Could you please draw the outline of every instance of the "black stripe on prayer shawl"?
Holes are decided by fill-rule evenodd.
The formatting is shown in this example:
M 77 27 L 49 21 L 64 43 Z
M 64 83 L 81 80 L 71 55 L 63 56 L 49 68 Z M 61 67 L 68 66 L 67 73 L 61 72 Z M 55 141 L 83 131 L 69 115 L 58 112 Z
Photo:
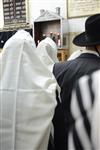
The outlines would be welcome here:
M 92 77 L 90 75 L 88 82 L 90 93 L 91 98 L 92 102 L 93 105 L 94 102 L 94 94 L 92 88 Z
M 84 98 L 82 97 L 81 92 L 79 86 L 79 84 L 76 85 L 76 91 L 77 89 L 76 94 L 77 98 L 79 107 L 80 109 L 80 111 L 84 119 L 84 126 L 86 130 L 87 134 L 90 140 L 90 136 L 91 134 L 90 135 L 91 131 L 90 133 L 91 129 L 90 123 L 85 110 L 84 107 L 83 102 Z
M 92 76 L 90 75 L 88 80 L 88 84 L 90 92 L 91 99 L 92 103 L 93 106 L 94 102 L 94 93 L 92 87 Z M 91 144 L 92 150 L 94 150 L 94 147 L 92 141 Z M 91 132 L 90 134 L 90 140 L 91 138 Z M 91 128 L 91 130 L 92 130 L 92 129 Z
M 84 149 L 80 140 L 78 136 L 77 132 L 75 128 L 75 127 L 74 125 L 73 132 L 73 139 L 74 145 L 76 150 L 84 150 Z

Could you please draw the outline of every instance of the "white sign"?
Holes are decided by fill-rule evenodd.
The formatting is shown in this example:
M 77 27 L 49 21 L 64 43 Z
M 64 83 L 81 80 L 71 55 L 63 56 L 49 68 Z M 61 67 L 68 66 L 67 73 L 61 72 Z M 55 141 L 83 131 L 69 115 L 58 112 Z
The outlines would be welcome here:
M 68 10 L 68 18 L 75 17 L 79 17 L 86 16 L 98 13 L 100 13 L 100 0 L 67 0 L 67 4 L 68 8 L 67 6 Z

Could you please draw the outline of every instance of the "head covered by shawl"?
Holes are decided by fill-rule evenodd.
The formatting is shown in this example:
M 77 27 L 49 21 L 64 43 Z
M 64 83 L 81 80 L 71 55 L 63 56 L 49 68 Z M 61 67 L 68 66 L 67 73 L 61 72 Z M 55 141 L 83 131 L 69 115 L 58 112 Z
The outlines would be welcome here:
M 33 38 L 31 37 L 29 33 L 23 30 L 19 30 L 16 34 L 11 37 L 5 44 L 2 54 L 2 60 L 0 60 L 0 84 L 1 82 L 0 91 L 0 145 L 3 150 L 46 150 L 47 148 L 50 131 L 51 126 L 51 122 L 53 117 L 56 104 L 55 92 L 56 88 L 56 81 L 52 74 L 45 66 L 40 60 L 34 52 L 35 46 Z
M 57 53 L 57 48 L 56 44 L 51 38 L 47 37 L 47 38 L 41 41 L 38 45 L 35 52 L 36 52 L 36 53 L 42 62 L 46 65 L 48 69 L 52 72 L 54 64 L 57 62 L 58 62 Z

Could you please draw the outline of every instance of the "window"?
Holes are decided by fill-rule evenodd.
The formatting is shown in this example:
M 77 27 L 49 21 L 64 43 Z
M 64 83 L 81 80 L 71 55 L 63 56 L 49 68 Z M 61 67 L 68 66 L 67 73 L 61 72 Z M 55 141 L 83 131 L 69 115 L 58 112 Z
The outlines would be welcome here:
M 26 21 L 26 11 L 25 4 L 25 0 L 3 0 L 3 4 L 4 16 L 4 23 L 5 25 L 8 24 L 14 23 L 12 24 L 17 23 L 25 23 Z

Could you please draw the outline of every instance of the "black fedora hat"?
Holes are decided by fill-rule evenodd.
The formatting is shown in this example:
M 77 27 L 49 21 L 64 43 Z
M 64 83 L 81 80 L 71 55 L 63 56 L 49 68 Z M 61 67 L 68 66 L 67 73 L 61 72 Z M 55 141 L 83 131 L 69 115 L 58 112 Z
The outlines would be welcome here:
M 73 39 L 73 43 L 78 46 L 91 46 L 100 45 L 100 13 L 98 14 L 93 15 L 89 17 L 88 17 L 85 23 L 85 32 L 82 33 L 78 35 Z

